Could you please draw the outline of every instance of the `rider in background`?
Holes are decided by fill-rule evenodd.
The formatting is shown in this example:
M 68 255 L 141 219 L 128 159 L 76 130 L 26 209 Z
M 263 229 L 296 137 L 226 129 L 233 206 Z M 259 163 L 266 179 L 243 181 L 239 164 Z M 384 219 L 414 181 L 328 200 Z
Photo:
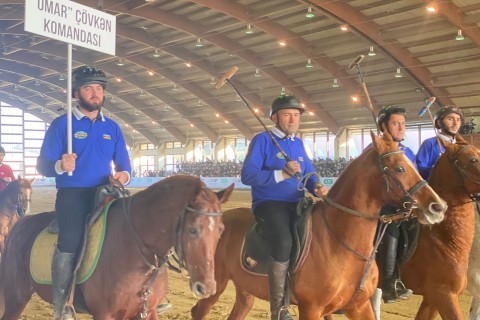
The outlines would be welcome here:
M 418 151 L 416 158 L 416 164 L 421 175 L 426 181 L 429 178 L 432 168 L 440 156 L 445 150 L 442 144 L 441 148 L 437 139 L 441 139 L 452 143 L 456 143 L 455 135 L 459 132 L 461 126 L 464 119 L 463 111 L 459 108 L 453 105 L 449 105 L 439 109 L 435 114 L 434 120 L 435 128 L 438 129 L 436 136 L 424 140 Z
M 67 154 L 67 115 L 62 115 L 53 120 L 45 135 L 40 154 L 37 160 L 37 169 L 40 174 L 49 177 L 55 177 L 57 190 L 55 209 L 59 232 L 57 246 L 53 259 L 52 268 L 54 316 L 55 320 L 63 319 L 73 277 L 73 271 L 76 261 L 76 255 L 82 244 L 85 231 L 87 215 L 93 211 L 96 192 L 98 187 L 109 183 L 109 178 L 112 174 L 112 161 L 116 167 L 112 177 L 125 185 L 130 179 L 131 167 L 125 141 L 119 125 L 112 120 L 104 116 L 101 110 L 104 103 L 104 91 L 107 85 L 107 79 L 105 73 L 99 69 L 88 66 L 82 66 L 72 72 L 72 97 L 77 98 L 77 105 L 72 110 L 73 154 Z M 72 171 L 72 175 L 67 174 Z
M 242 183 L 251 186 L 252 198 L 252 209 L 258 225 L 265 234 L 272 247 L 268 264 L 268 270 L 271 316 L 271 320 L 288 320 L 292 319 L 287 309 L 284 296 L 292 242 L 291 228 L 295 220 L 295 211 L 299 200 L 304 197 L 304 192 L 297 190 L 298 180 L 294 177 L 295 173 L 299 173 L 303 176 L 308 173 L 316 172 L 307 154 L 302 140 L 295 136 L 299 128 L 301 115 L 305 110 L 298 99 L 294 96 L 284 94 L 273 101 L 270 112 L 270 118 L 275 124 L 271 131 L 278 143 L 292 161 L 287 161 L 266 131 L 255 136 L 249 146 L 249 150 L 242 169 L 241 178 Z M 309 180 L 306 187 L 313 194 L 320 196 L 326 195 L 328 191 L 324 186 L 320 185 L 316 176 L 312 176 Z
M 13 181 L 15 181 L 15 177 L 13 171 L 10 166 L 4 163 L 4 158 L 6 153 L 4 148 L 0 145 L 0 191 L 2 191 L 6 188 L 7 184 Z
M 398 300 L 406 300 L 412 295 L 412 291 L 406 288 L 400 279 L 397 263 L 397 256 L 400 233 L 400 223 L 391 223 L 388 226 L 378 250 L 378 256 L 377 260 L 380 271 L 382 275 L 382 297 L 385 303 L 392 303 Z M 382 132 L 387 132 L 392 136 L 393 140 L 399 143 L 400 150 L 403 150 L 406 156 L 413 164 L 415 160 L 415 155 L 411 149 L 402 144 L 406 130 L 406 125 L 405 108 L 394 105 L 389 105 L 381 109 L 377 117 L 377 123 Z M 381 211 L 380 215 L 390 214 L 395 213 L 397 208 L 390 206 L 385 206 Z

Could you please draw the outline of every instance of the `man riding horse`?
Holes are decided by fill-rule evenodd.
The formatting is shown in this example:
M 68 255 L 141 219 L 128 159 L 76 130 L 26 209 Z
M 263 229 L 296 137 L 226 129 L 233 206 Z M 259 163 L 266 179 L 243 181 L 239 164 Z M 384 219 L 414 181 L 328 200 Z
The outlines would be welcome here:
M 77 253 L 82 245 L 85 232 L 86 218 L 94 209 L 94 201 L 98 186 L 109 184 L 109 178 L 112 174 L 111 163 L 115 164 L 115 172 L 112 177 L 125 185 L 130 179 L 131 167 L 125 141 L 119 125 L 112 120 L 104 116 L 101 110 L 104 103 L 104 91 L 107 85 L 107 79 L 105 73 L 99 69 L 89 66 L 82 66 L 72 72 L 72 96 L 77 99 L 77 106 L 72 109 L 73 153 L 67 154 L 67 115 L 60 116 L 52 122 L 46 133 L 37 162 L 37 171 L 46 177 L 55 177 L 57 190 L 55 209 L 59 232 L 57 246 L 52 263 L 54 319 L 63 319 L 65 312 L 65 308 L 71 289 L 74 267 L 76 263 Z

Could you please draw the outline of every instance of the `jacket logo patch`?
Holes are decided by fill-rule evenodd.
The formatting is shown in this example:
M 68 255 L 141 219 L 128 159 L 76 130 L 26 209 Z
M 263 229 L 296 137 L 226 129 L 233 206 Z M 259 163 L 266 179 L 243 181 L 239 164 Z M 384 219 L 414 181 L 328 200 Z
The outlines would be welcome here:
M 298 160 L 303 162 L 304 161 L 303 157 L 299 157 Z
M 277 158 L 280 159 L 285 159 L 285 158 L 281 152 L 278 152 L 276 155 Z
M 111 140 L 111 136 L 108 134 L 103 134 L 103 139 L 107 140 Z
M 77 131 L 76 133 L 75 131 L 74 137 L 77 139 L 84 139 L 88 137 L 88 134 L 86 132 L 82 131 Z

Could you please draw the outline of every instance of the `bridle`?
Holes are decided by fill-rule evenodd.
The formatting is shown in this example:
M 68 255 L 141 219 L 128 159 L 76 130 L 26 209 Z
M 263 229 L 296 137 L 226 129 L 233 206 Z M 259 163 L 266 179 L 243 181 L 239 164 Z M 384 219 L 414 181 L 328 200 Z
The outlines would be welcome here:
M 385 188 L 387 192 L 390 192 L 391 188 L 390 184 L 392 183 L 403 192 L 404 196 L 401 200 L 403 209 L 396 213 L 389 215 L 373 215 L 348 208 L 336 202 L 328 196 L 323 197 L 325 202 L 334 207 L 349 214 L 367 219 L 380 220 L 380 222 L 388 224 L 388 223 L 406 220 L 412 218 L 412 209 L 416 208 L 416 202 L 412 196 L 428 183 L 424 180 L 421 180 L 408 190 L 404 188 L 402 184 L 398 179 L 385 164 L 384 159 L 388 157 L 400 154 L 404 154 L 404 150 L 397 150 L 395 151 L 387 152 L 378 156 L 379 166 L 383 179 Z
M 183 247 L 183 236 L 185 220 L 187 214 L 194 214 L 212 217 L 218 217 L 223 216 L 223 212 L 207 212 L 195 209 L 187 202 L 185 205 L 176 227 L 176 239 L 174 248 L 177 256 L 173 255 L 169 249 L 160 256 L 150 250 L 142 239 L 141 236 L 134 227 L 131 215 L 132 197 L 127 197 L 122 193 L 125 200 L 123 203 L 123 213 L 129 227 L 134 237 L 135 243 L 143 262 L 148 268 L 147 272 L 145 274 L 146 276 L 150 275 L 147 285 L 142 294 L 143 298 L 143 309 L 141 313 L 141 318 L 146 319 L 148 312 L 148 296 L 152 293 L 151 289 L 162 267 L 166 264 L 169 269 L 179 273 L 187 268 L 186 266 Z M 170 261 L 168 256 L 172 256 L 178 264 L 180 268 L 173 266 Z M 146 251 L 149 256 L 153 257 L 154 263 L 150 263 L 145 251 Z M 206 187 L 202 187 L 202 189 L 207 189 Z

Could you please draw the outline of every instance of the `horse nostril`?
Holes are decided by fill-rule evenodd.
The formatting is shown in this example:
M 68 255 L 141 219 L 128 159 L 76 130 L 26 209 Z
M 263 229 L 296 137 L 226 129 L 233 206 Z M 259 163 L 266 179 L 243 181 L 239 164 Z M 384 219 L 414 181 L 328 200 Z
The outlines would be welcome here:
M 438 203 L 433 203 L 431 206 L 432 211 L 435 212 L 439 213 L 444 211 L 444 206 Z
M 204 285 L 202 283 L 196 282 L 193 287 L 193 291 L 196 296 L 200 298 L 205 296 L 206 292 Z

